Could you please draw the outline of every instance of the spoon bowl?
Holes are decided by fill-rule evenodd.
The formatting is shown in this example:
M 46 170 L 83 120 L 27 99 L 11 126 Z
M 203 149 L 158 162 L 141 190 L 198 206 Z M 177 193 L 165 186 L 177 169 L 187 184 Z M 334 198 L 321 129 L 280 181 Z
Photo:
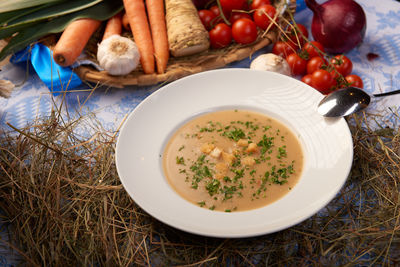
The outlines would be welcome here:
M 363 90 L 359 88 L 353 87 L 349 87 L 337 90 L 325 96 L 320 102 L 317 109 L 318 113 L 326 117 L 343 117 L 362 110 L 366 108 L 370 103 L 372 97 L 380 97 L 400 93 L 400 90 L 397 90 L 385 93 L 379 94 L 370 95 Z

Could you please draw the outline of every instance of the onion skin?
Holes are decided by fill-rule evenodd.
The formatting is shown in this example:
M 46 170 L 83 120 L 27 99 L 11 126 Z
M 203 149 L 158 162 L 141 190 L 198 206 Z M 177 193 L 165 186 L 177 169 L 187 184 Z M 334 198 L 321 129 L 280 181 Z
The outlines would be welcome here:
M 356 2 L 352 0 L 330 0 L 322 4 L 318 4 L 315 0 L 305 0 L 307 6 L 312 10 L 314 14 L 311 27 L 311 31 L 314 39 L 322 44 L 328 53 L 336 54 L 345 53 L 351 50 L 361 43 L 365 35 L 366 27 L 366 18 L 365 13 L 361 6 Z

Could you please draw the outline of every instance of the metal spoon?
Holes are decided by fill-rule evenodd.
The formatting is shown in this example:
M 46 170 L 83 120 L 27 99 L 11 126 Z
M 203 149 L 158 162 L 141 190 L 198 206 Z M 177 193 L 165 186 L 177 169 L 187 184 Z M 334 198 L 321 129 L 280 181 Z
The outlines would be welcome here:
M 371 100 L 371 96 L 363 90 L 359 88 L 353 87 L 349 87 L 347 88 L 341 89 L 333 92 L 324 97 L 319 103 L 317 111 L 322 115 L 326 117 L 341 117 L 346 116 L 359 111 L 367 107 Z M 390 92 L 378 94 L 373 94 L 372 97 L 381 97 L 400 93 L 400 90 L 396 90 Z

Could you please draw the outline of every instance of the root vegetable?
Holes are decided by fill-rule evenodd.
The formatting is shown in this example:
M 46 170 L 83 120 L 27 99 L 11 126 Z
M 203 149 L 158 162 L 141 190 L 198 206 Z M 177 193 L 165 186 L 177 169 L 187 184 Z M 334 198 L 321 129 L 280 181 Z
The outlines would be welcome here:
M 146 74 L 150 74 L 154 73 L 155 69 L 154 56 L 154 48 L 149 25 L 143 0 L 123 0 L 124 5 L 125 9 L 128 19 L 131 30 L 140 53 L 141 64 L 143 69 Z
M 123 27 L 125 30 L 129 31 L 131 30 L 130 27 L 127 15 L 126 14 L 125 12 L 122 17 L 122 23 Z
M 118 13 L 108 20 L 106 25 L 102 40 L 104 40 L 113 35 L 120 35 L 122 31 L 122 14 L 120 13 Z
M 56 63 L 62 66 L 69 66 L 73 64 L 78 57 L 82 52 L 91 36 L 96 30 L 100 26 L 101 22 L 100 21 L 88 18 L 82 18 L 74 21 L 67 26 L 61 36 L 53 50 L 53 57 Z
M 207 50 L 210 45 L 208 33 L 207 31 L 201 22 L 196 8 L 191 0 L 165 0 L 166 12 L 166 19 L 168 36 L 169 48 L 173 56 L 177 57 L 191 55 Z
M 146 0 L 146 4 L 152 36 L 154 48 L 154 54 L 157 67 L 157 72 L 161 74 L 165 72 L 167 65 L 169 57 L 169 52 L 167 32 L 165 20 L 164 5 L 164 0 Z

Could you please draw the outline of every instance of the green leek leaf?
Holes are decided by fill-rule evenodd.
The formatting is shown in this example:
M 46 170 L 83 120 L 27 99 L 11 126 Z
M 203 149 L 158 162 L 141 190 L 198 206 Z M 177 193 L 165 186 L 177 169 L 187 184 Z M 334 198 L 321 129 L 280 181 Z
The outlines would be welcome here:
M 23 16 L 27 15 L 36 11 L 42 8 L 47 5 L 39 5 L 39 6 L 22 9 L 18 10 L 1 13 L 0 18 L 0 27 L 1 27 L 11 21 Z
M 27 8 L 37 6 L 44 4 L 57 3 L 61 2 L 65 2 L 67 0 L 4 0 L 0 1 L 0 13 L 1 13 L 18 10 Z
M 68 24 L 77 19 L 84 18 L 90 18 L 104 21 L 118 13 L 123 9 L 122 1 L 109 0 L 105 0 L 96 5 L 77 12 L 72 13 L 64 16 L 58 17 L 44 23 L 36 24 L 22 30 L 14 37 L 10 41 L 3 49 L 0 53 L 0 61 L 8 55 L 18 51 L 33 43 L 40 38 L 49 34 L 62 32 Z
M 0 25 L 0 39 L 2 39 L 11 36 L 15 33 L 27 27 L 31 27 L 32 25 L 37 23 L 41 21 L 51 19 L 55 17 L 64 15 L 82 10 L 95 5 L 103 1 L 104 0 L 73 0 L 75 1 L 66 2 L 55 5 L 52 5 L 41 8 L 35 12 L 30 13 L 25 16 L 21 16 L 18 18 L 9 21 L 9 25 L 2 27 Z

